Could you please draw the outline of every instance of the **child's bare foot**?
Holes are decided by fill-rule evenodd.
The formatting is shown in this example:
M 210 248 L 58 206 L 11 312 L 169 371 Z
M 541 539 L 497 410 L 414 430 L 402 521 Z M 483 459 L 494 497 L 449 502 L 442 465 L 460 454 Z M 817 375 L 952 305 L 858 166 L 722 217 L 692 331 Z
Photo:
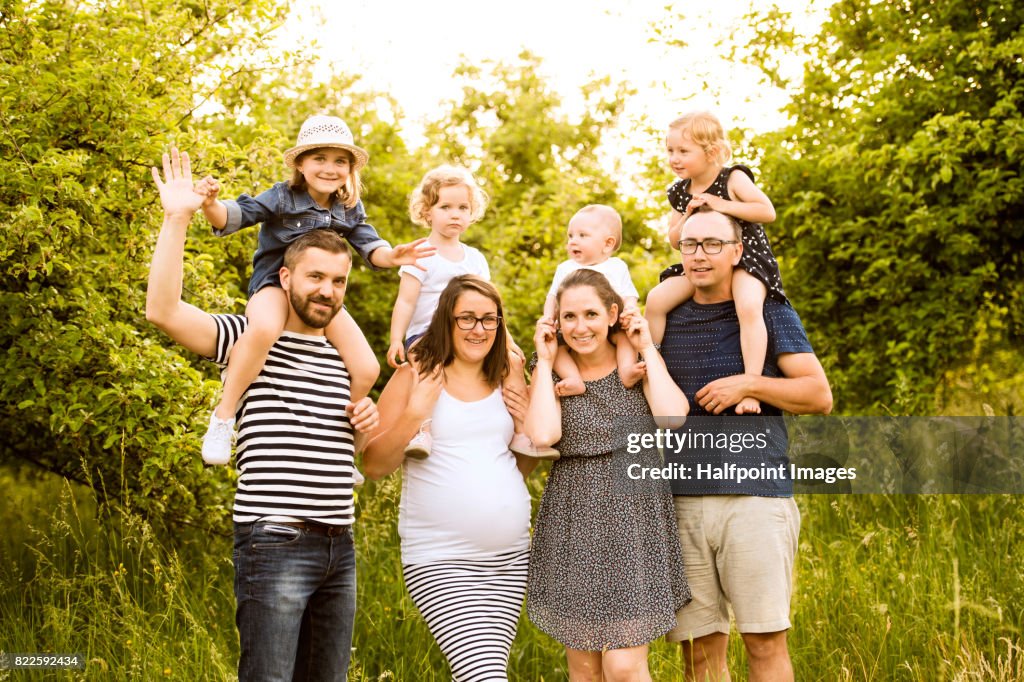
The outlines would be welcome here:
M 759 401 L 750 397 L 744 397 L 735 407 L 735 412 L 737 415 L 748 414 L 761 414 L 761 409 Z
M 641 381 L 646 374 L 646 363 L 642 361 L 635 363 L 628 367 L 624 371 L 620 371 L 620 378 L 623 384 L 627 388 L 631 388 Z
M 585 393 L 586 389 L 585 385 L 581 378 L 567 378 L 559 381 L 554 385 L 556 396 L 563 397 L 581 395 Z

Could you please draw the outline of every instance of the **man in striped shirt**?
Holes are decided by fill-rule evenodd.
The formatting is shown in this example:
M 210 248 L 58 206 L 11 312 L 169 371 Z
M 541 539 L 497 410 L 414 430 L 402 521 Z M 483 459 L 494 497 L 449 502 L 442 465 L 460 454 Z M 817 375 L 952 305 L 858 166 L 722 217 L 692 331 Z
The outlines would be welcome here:
M 352 538 L 354 455 L 362 435 L 376 428 L 377 408 L 368 397 L 351 404 L 349 374 L 335 349 L 327 341 L 323 330 L 341 309 L 352 258 L 343 239 L 330 231 L 318 230 L 302 236 L 289 247 L 281 273 L 282 286 L 288 295 L 289 309 L 284 332 L 273 347 L 264 368 L 243 397 L 238 414 L 237 466 L 239 474 L 233 515 L 236 613 L 241 649 L 239 680 L 345 680 L 350 655 L 356 596 L 355 556 Z M 204 198 L 193 192 L 188 156 L 173 150 L 163 158 L 163 178 L 153 169 L 165 215 L 151 265 L 147 298 L 147 318 L 182 346 L 223 365 L 247 323 L 243 315 L 210 315 L 181 300 L 183 255 L 188 225 Z

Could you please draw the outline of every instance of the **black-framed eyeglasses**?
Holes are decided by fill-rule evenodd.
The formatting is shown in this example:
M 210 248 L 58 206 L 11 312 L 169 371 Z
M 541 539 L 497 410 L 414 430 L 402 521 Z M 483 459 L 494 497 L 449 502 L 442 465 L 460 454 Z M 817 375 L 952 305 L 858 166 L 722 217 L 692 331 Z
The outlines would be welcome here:
M 480 317 L 468 314 L 464 314 L 455 317 L 457 326 L 462 330 L 469 331 L 473 329 L 480 323 L 485 331 L 493 331 L 497 329 L 501 321 L 501 316 L 491 315 Z
M 701 247 L 706 255 L 713 255 L 721 253 L 724 245 L 729 244 L 735 244 L 740 243 L 736 240 L 707 239 L 700 241 L 689 239 L 683 239 L 678 242 L 678 247 L 682 254 L 687 255 L 691 255 L 696 253 L 698 247 Z

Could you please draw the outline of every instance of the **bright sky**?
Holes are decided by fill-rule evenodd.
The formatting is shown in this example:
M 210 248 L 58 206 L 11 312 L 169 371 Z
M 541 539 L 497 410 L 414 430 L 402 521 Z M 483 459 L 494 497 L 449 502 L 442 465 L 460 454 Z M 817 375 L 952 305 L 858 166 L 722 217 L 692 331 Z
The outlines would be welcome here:
M 297 0 L 285 34 L 316 36 L 323 65 L 333 64 L 338 71 L 362 74 L 367 88 L 391 93 L 403 108 L 407 143 L 417 145 L 422 121 L 436 116 L 440 103 L 458 97 L 459 89 L 450 76 L 463 55 L 476 64 L 486 59 L 511 61 L 525 48 L 543 58 L 543 73 L 570 113 L 581 106 L 578 88 L 593 78 L 609 75 L 613 81 L 625 80 L 639 91 L 627 108 L 622 133 L 633 138 L 638 135 L 645 118 L 659 130 L 682 112 L 696 108 L 714 110 L 727 127 L 742 125 L 763 131 L 784 124 L 780 110 L 786 95 L 759 83 L 756 71 L 742 64 L 729 64 L 715 41 L 724 38 L 749 8 L 751 0 L 715 0 L 693 9 L 686 7 L 686 20 L 680 18 L 682 3 L 671 13 L 664 8 L 668 0 L 520 0 L 514 3 L 491 0 L 448 0 L 444 2 L 397 2 L 381 0 Z M 654 25 L 671 26 L 671 38 L 685 37 L 689 44 L 684 50 L 651 42 Z M 812 27 L 818 20 L 803 1 L 779 0 L 779 5 L 792 7 L 799 20 Z

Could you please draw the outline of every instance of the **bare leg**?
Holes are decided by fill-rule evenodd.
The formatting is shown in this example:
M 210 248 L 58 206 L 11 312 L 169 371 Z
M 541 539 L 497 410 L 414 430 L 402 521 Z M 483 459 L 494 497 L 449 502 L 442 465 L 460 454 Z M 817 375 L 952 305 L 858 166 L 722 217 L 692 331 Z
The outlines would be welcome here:
M 605 682 L 651 682 L 651 677 L 648 665 L 648 645 L 643 645 L 626 648 L 606 650 L 603 654 L 602 666 L 603 678 Z
M 351 377 L 350 396 L 353 403 L 368 395 L 380 373 L 380 366 L 378 361 L 361 330 L 346 310 L 342 309 L 331 322 L 325 330 L 327 338 L 339 353 Z
M 602 682 L 602 657 L 600 651 L 582 651 L 566 647 L 566 656 L 568 667 L 569 682 Z
M 514 435 L 509 444 L 510 450 L 515 454 L 534 459 L 558 459 L 561 455 L 556 449 L 549 447 L 536 447 L 525 433 L 522 420 L 514 416 Z M 524 370 L 524 361 L 515 351 L 509 350 L 510 372 L 504 381 L 504 385 L 524 396 L 530 395 L 526 384 Z
M 728 635 L 724 633 L 712 633 L 692 640 L 681 642 L 684 667 L 685 681 L 690 682 L 729 682 L 730 678 L 726 663 L 727 655 Z
M 566 346 L 559 346 L 556 355 L 553 365 L 554 370 L 562 379 L 555 384 L 555 394 L 561 397 L 585 394 L 586 388 L 580 373 Z
M 428 418 L 422 422 L 418 431 L 413 437 L 407 445 L 404 451 L 405 456 L 415 459 L 424 459 L 429 457 L 432 448 L 431 419 Z M 420 339 L 416 339 L 406 350 L 406 357 L 408 362 L 413 365 L 414 369 L 418 368 L 418 363 L 414 362 L 410 354 L 412 350 L 418 343 Z
M 504 381 L 504 385 L 525 396 L 529 395 L 524 373 L 524 361 L 520 356 L 510 350 L 509 354 L 510 370 L 508 375 Z M 522 434 L 524 430 L 522 420 L 514 416 L 515 434 Z
M 262 370 L 271 348 L 280 336 L 287 320 L 288 308 L 287 296 L 281 288 L 268 286 L 257 292 L 249 301 L 246 311 L 248 322 L 247 328 L 234 345 L 229 356 L 221 400 L 214 413 L 218 418 L 226 420 L 234 418 L 241 397 Z
M 744 373 L 761 376 L 763 370 L 767 351 L 768 337 L 763 312 L 767 289 L 761 281 L 742 269 L 736 268 L 733 275 L 732 287 L 740 328 L 741 346 L 744 363 Z M 735 406 L 736 414 L 761 413 L 760 402 L 751 397 L 746 397 Z
M 792 682 L 794 678 L 794 673 L 789 656 L 785 631 L 770 633 L 746 633 L 742 635 L 747 653 L 750 670 L 750 682 Z
M 614 334 L 613 341 L 616 347 L 616 356 L 618 369 L 621 381 L 625 387 L 631 388 L 646 375 L 646 363 L 637 360 L 637 354 L 624 332 L 620 331 Z
M 650 291 L 646 300 L 645 313 L 654 343 L 661 344 L 667 324 L 667 316 L 672 310 L 692 297 L 695 290 L 689 279 L 683 275 L 668 278 L 656 286 Z

